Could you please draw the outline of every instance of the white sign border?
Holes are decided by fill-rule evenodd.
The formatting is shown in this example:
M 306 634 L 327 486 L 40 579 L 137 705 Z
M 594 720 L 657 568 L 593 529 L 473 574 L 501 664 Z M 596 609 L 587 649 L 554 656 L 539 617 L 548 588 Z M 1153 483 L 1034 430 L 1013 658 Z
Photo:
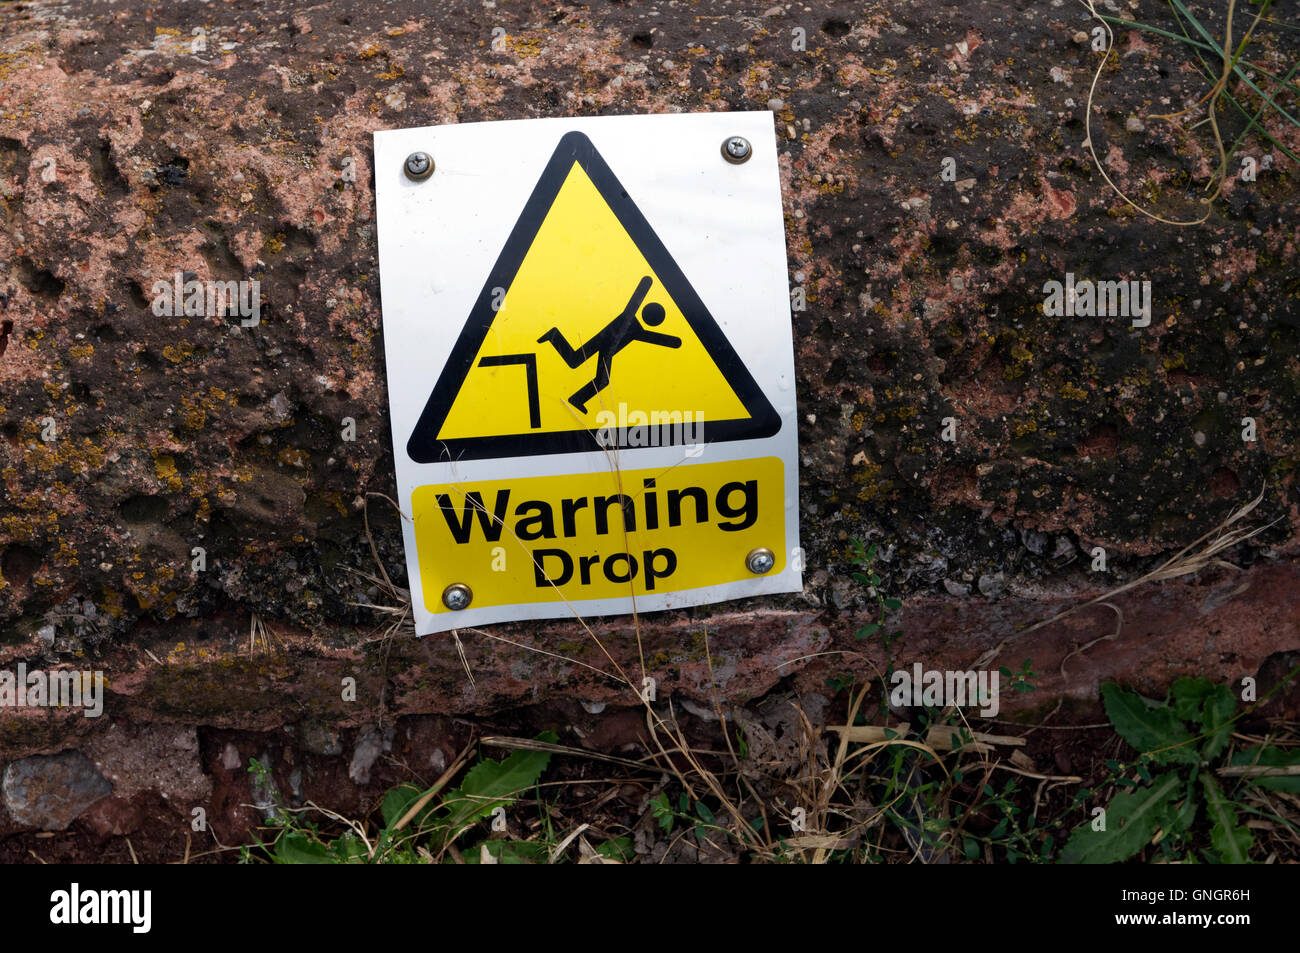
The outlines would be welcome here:
M 587 134 L 688 279 L 782 420 L 773 437 L 708 444 L 700 455 L 686 459 L 681 446 L 617 450 L 619 468 L 629 470 L 776 456 L 785 464 L 786 564 L 780 573 L 712 586 L 635 597 L 636 611 L 656 611 L 803 589 L 798 510 L 797 426 L 788 270 L 773 117 L 765 111 L 515 120 L 379 131 L 374 134 L 376 201 L 385 355 L 398 489 L 414 619 L 418 635 L 499 622 L 630 613 L 630 597 L 474 607 L 455 613 L 431 613 L 425 608 L 410 505 L 412 491 L 422 485 L 595 472 L 612 468 L 610 456 L 600 451 L 417 464 L 406 455 L 406 442 L 487 277 L 561 136 L 572 130 Z M 406 156 L 418 150 L 432 155 L 436 170 L 426 181 L 414 182 L 402 171 Z M 720 151 L 724 138 L 741 134 L 752 144 L 752 158 L 741 164 L 726 163 Z M 446 333 L 432 334 L 424 323 L 430 314 L 446 319 Z

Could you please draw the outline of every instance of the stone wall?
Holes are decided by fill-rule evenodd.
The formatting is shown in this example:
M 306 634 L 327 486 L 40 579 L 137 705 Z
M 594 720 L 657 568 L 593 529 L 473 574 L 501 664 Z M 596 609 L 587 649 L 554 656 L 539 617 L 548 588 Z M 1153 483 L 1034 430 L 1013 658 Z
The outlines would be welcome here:
M 879 639 L 854 639 L 877 605 L 850 573 L 850 538 L 877 543 L 882 592 L 901 598 L 895 659 L 964 668 L 1018 631 L 1146 574 L 1264 491 L 1244 525 L 1269 528 L 1217 555 L 1233 565 L 1131 589 L 1112 604 L 1090 608 L 1009 641 L 991 664 L 1032 664 L 1039 692 L 1007 701 L 1010 713 L 1068 697 L 1092 701 L 1100 680 L 1117 677 L 1157 694 L 1178 673 L 1253 677 L 1300 648 L 1300 531 L 1296 164 L 1249 137 L 1257 180 L 1230 175 L 1205 224 L 1179 229 L 1139 215 L 1104 182 L 1085 147 L 1085 105 L 1097 62 L 1081 7 L 1030 2 L 536 4 L 227 2 L 200 6 L 127 2 L 4 4 L 0 31 L 0 665 L 103 670 L 108 716 L 0 710 L 0 760 L 102 744 L 110 724 L 175 726 L 184 748 L 195 726 L 262 731 L 313 722 L 359 730 L 381 715 L 478 714 L 543 703 L 634 704 L 632 689 L 607 675 L 610 654 L 638 682 L 643 658 L 665 698 L 740 703 L 784 683 L 808 691 L 886 663 Z M 808 565 L 806 593 L 640 618 L 518 626 L 415 641 L 397 616 L 360 605 L 400 606 L 404 574 L 386 403 L 369 145 L 373 130 L 497 118 L 770 108 L 779 145 L 791 275 L 807 306 L 792 312 L 801 419 L 801 514 Z M 1152 118 L 1209 90 L 1183 49 L 1122 31 L 1094 99 L 1092 143 L 1118 187 L 1170 218 L 1194 218 L 1218 159 L 1212 138 Z M 260 281 L 260 320 L 154 314 L 152 284 L 179 271 L 205 281 Z M 1044 313 L 1046 282 L 1151 281 L 1151 320 Z M 1259 39 L 1259 62 L 1295 62 L 1294 35 Z M 1267 129 L 1297 153 L 1300 130 L 1269 116 Z M 356 441 L 341 439 L 343 418 L 356 421 Z M 57 770 L 87 773 L 70 754 Z M 1244 125 L 1223 106 L 1226 133 Z

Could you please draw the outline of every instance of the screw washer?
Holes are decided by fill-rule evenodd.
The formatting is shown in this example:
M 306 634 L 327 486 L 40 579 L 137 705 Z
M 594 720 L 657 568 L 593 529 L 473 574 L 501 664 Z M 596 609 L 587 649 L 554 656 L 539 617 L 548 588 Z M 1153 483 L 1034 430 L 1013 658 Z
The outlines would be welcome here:
M 752 145 L 747 139 L 741 136 L 731 136 L 723 141 L 721 151 L 724 159 L 733 164 L 739 164 L 748 160 L 752 154 Z
M 434 169 L 434 161 L 428 153 L 418 151 L 409 155 L 404 162 L 404 171 L 407 177 L 415 181 L 423 181 L 431 175 Z
M 471 604 L 473 597 L 471 589 L 464 584 L 454 583 L 445 588 L 442 595 L 443 604 L 452 611 L 459 611 L 465 609 Z

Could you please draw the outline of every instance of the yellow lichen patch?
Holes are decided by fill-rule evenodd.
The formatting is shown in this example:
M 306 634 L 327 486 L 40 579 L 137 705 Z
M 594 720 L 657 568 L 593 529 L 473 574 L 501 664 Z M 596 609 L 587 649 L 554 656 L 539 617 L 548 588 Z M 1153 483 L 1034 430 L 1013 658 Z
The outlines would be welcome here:
M 370 44 L 358 53 L 358 59 L 363 60 L 367 60 L 384 53 L 383 48 L 377 44 Z
M 68 350 L 69 355 L 75 359 L 85 359 L 90 357 L 94 352 L 94 345 L 88 344 L 75 345 Z
M 69 567 L 79 565 L 79 561 L 76 555 L 77 551 L 68 543 L 66 539 L 59 540 L 59 547 L 58 551 L 53 558 L 53 562 L 57 565 L 65 566 Z
M 180 344 L 170 344 L 165 346 L 162 352 L 164 357 L 172 364 L 178 364 L 185 360 L 193 354 L 193 348 L 188 344 L 182 343 Z
M 183 485 L 178 473 L 173 456 L 166 454 L 157 454 L 153 456 L 156 478 L 172 492 L 177 492 L 181 490 Z
M 342 517 L 346 517 L 350 514 L 343 502 L 342 494 L 336 491 L 332 491 L 324 494 L 324 499 L 338 511 Z
M 1070 383 L 1067 383 L 1060 388 L 1061 396 L 1071 400 L 1078 401 L 1086 400 L 1088 396 L 1088 392 L 1082 388 Z
M 42 49 L 40 45 L 34 44 L 15 51 L 8 51 L 0 52 L 0 79 L 4 79 L 28 65 L 30 60 L 33 64 L 41 59 Z M 15 118 L 17 114 L 10 114 L 10 118 Z
M 9 515 L 0 518 L 0 526 L 4 531 L 6 537 L 15 542 L 28 542 L 35 538 L 39 528 L 29 519 L 17 516 Z
M 103 602 L 99 608 L 113 619 L 119 619 L 123 617 L 125 613 L 122 602 L 122 595 L 114 590 L 105 589 L 103 592 Z
M 510 35 L 505 38 L 504 44 L 509 50 L 522 59 L 536 58 L 540 53 L 542 44 L 540 39 L 529 37 L 527 38 L 515 35 Z
M 76 473 L 85 473 L 103 467 L 105 460 L 105 451 L 83 436 L 80 441 L 70 440 L 38 443 L 28 449 L 24 457 L 29 466 L 41 472 L 48 472 L 60 466 L 68 466 Z
M 213 480 L 206 471 L 200 470 L 191 475 L 189 481 L 189 494 L 194 499 L 198 499 L 207 493 L 212 491 L 215 485 Z
M 267 239 L 264 244 L 264 250 L 269 253 L 276 254 L 283 250 L 285 237 L 283 233 L 276 233 L 275 235 Z
M 207 414 L 213 411 L 228 400 L 226 392 L 218 387 L 210 386 L 206 395 L 198 394 L 191 396 L 182 397 L 181 401 L 184 412 L 182 419 L 182 423 L 185 428 L 192 430 L 200 430 L 206 422 Z
M 870 461 L 865 461 L 853 472 L 852 481 L 859 486 L 857 497 L 861 502 L 866 502 L 887 491 L 891 486 L 891 481 L 879 479 L 883 468 L 878 464 Z

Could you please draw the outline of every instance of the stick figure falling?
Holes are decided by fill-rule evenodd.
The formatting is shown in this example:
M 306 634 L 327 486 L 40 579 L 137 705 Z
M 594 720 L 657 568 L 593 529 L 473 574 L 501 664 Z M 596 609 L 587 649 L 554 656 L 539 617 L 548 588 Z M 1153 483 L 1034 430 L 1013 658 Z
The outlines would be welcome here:
M 572 348 L 558 327 L 553 327 L 538 339 L 538 343 L 549 342 L 560 356 L 571 369 L 576 369 L 593 356 L 597 357 L 597 375 L 568 399 L 570 404 L 582 413 L 586 413 L 586 403 L 609 385 L 613 357 L 634 341 L 670 348 L 679 348 L 682 343 L 681 338 L 647 329 L 637 319 L 637 311 L 652 285 L 652 278 L 647 275 L 641 279 L 623 311 L 579 348 Z M 658 326 L 665 320 L 665 310 L 662 305 L 651 301 L 641 310 L 640 319 L 650 327 Z

